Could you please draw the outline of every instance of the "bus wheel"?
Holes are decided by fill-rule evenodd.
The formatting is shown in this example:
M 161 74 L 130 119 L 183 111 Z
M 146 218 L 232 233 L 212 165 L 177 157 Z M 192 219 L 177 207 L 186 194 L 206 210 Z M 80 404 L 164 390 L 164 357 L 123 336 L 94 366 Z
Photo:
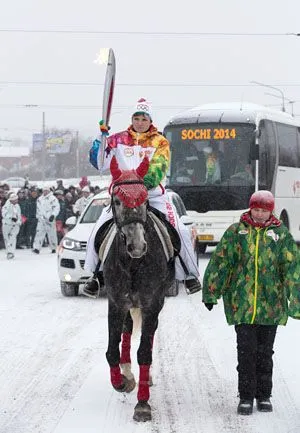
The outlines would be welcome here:
M 283 211 L 280 216 L 280 219 L 287 228 L 289 231 L 289 228 L 290 230 L 288 217 L 285 211 Z

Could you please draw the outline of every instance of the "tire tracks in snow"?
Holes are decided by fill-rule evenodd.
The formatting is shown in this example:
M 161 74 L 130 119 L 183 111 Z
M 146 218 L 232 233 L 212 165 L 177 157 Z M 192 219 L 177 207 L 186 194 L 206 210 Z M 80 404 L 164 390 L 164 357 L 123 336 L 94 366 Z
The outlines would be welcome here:
M 180 293 L 177 298 L 168 298 L 160 316 L 160 323 L 154 341 L 153 372 L 154 385 L 151 391 L 151 404 L 153 411 L 152 433 L 205 433 L 209 432 L 236 433 L 259 433 L 253 429 L 251 419 L 245 423 L 244 417 L 238 417 L 236 413 L 236 399 L 232 392 L 233 385 L 220 376 L 207 350 L 205 336 L 201 324 L 201 308 L 202 308 L 200 295 L 187 296 L 186 293 Z
M 41 433 L 52 431 L 86 378 L 95 363 L 102 346 L 106 345 L 106 337 L 105 333 L 94 334 L 95 327 L 106 327 L 106 300 L 101 307 L 101 301 L 92 303 L 89 299 L 83 297 L 66 299 L 57 294 L 57 289 L 53 289 L 53 285 L 50 281 L 45 283 L 39 294 L 23 291 L 21 296 L 2 310 L 1 314 L 3 321 L 6 325 L 6 332 L 1 331 L 1 357 L 0 361 L 1 379 L 0 402 L 1 402 L 0 429 L 1 433 L 13 433 L 17 432 L 28 433 L 36 432 Z

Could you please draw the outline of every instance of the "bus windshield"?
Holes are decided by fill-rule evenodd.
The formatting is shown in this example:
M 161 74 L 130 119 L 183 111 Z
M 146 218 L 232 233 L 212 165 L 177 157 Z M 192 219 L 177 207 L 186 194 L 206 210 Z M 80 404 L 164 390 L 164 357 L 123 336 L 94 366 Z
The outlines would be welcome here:
M 249 197 L 249 190 L 253 191 L 255 182 L 254 173 L 254 163 L 251 159 L 250 155 L 254 134 L 255 124 L 229 123 L 196 123 L 191 124 L 168 125 L 165 129 L 164 133 L 171 145 L 171 159 L 168 182 L 168 186 L 181 195 L 188 209 L 203 211 L 214 209 L 224 209 L 225 205 L 232 209 L 241 209 L 247 207 L 246 201 Z M 245 192 L 245 200 L 240 199 L 235 202 L 228 197 L 240 193 Z M 206 205 L 205 195 L 216 198 L 216 204 Z M 201 194 L 202 204 L 196 203 Z M 217 200 L 219 193 L 223 200 Z M 227 205 L 222 204 L 225 198 Z M 195 196 L 191 196 L 194 190 Z
M 171 145 L 170 185 L 179 184 L 191 184 L 195 185 L 216 184 L 228 183 L 233 178 L 248 179 L 249 182 L 254 181 L 251 171 L 250 148 L 253 137 L 254 126 L 248 125 L 219 124 L 211 125 L 200 124 L 196 125 L 181 125 L 174 127 L 170 127 L 164 132 Z

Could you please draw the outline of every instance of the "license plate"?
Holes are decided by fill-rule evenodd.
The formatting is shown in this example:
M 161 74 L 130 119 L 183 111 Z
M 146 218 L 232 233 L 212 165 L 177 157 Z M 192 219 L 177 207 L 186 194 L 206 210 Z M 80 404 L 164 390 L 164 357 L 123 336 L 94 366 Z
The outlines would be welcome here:
M 214 235 L 210 235 L 208 234 L 206 235 L 198 235 L 197 238 L 199 241 L 213 241 L 214 239 Z

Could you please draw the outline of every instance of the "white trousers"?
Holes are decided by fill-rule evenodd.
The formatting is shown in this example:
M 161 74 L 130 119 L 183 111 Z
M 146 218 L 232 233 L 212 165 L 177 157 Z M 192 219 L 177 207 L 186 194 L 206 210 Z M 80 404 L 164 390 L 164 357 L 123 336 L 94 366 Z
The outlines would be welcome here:
M 180 254 L 188 270 L 189 274 L 192 274 L 198 277 L 199 275 L 197 261 L 191 240 L 189 231 L 179 218 L 176 210 L 165 194 L 158 195 L 149 193 L 149 205 L 164 213 L 169 221 L 178 231 L 181 241 L 181 250 Z M 95 236 L 99 228 L 108 220 L 112 218 L 112 212 L 108 205 L 108 207 L 104 208 L 92 231 L 88 241 L 84 269 L 89 272 L 94 272 L 99 261 L 99 257 L 94 247 Z M 184 280 L 186 276 L 178 257 L 177 256 L 175 264 L 176 279 L 180 280 Z
M 2 227 L 3 235 L 5 246 L 7 253 L 11 253 L 14 254 L 16 249 L 16 245 L 17 237 L 18 234 L 20 229 L 20 225 L 18 224 L 8 224 L 4 222 Z
M 51 222 L 47 221 L 43 219 L 39 219 L 38 222 L 37 226 L 36 233 L 33 244 L 33 249 L 36 249 L 40 251 L 41 248 L 46 235 L 47 233 L 49 244 L 50 250 L 53 250 L 57 248 L 57 239 L 56 224 L 55 220 Z

